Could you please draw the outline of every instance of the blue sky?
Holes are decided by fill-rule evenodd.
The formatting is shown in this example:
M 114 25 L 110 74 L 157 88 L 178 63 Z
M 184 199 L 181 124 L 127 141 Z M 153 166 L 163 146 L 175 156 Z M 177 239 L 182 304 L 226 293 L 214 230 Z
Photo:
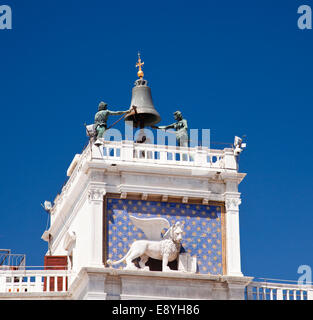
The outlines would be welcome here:
M 165 124 L 172 122 L 172 112 L 179 108 L 188 121 L 190 128 L 210 128 L 212 141 L 232 142 L 235 135 L 247 135 L 248 146 L 240 160 L 240 171 L 248 173 L 241 185 L 240 228 L 243 274 L 251 276 L 297 280 L 297 268 L 304 263 L 313 267 L 313 219 L 312 184 L 313 176 L 312 121 L 313 31 L 297 29 L 298 6 L 305 4 L 313 6 L 311 1 L 270 0 L 242 1 L 104 1 L 20 1 L 3 0 L 0 4 L 10 5 L 13 13 L 13 30 L 0 30 L 0 96 L 2 139 L 0 163 L 1 171 L 0 200 L 0 248 L 10 248 L 16 253 L 26 253 L 28 265 L 42 265 L 47 246 L 41 238 L 47 222 L 47 215 L 39 205 L 45 200 L 53 200 L 65 181 L 67 168 L 75 154 L 81 151 L 86 141 L 84 122 L 92 123 L 99 101 L 104 100 L 114 109 L 128 108 L 136 72 L 135 66 L 138 49 L 143 55 L 145 77 L 151 86 L 155 105 Z

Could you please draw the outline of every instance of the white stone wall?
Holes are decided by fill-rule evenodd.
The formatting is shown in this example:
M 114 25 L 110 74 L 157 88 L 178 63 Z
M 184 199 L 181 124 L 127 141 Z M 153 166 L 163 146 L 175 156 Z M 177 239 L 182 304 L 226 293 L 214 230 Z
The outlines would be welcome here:
M 70 177 L 61 194 L 57 196 L 51 214 L 51 225 L 49 229 L 43 236 L 47 241 L 47 234 L 51 233 L 51 255 L 69 255 L 72 251 L 73 259 L 73 270 L 77 272 L 84 267 L 104 267 L 102 259 L 103 251 L 103 196 L 107 193 L 119 193 L 122 197 L 126 197 L 128 193 L 137 193 L 145 196 L 154 195 L 162 195 L 165 199 L 169 196 L 182 197 L 183 201 L 194 198 L 201 198 L 204 204 L 210 201 L 221 201 L 225 203 L 226 211 L 226 263 L 228 276 L 242 276 L 240 261 L 239 213 L 240 195 L 237 187 L 246 174 L 238 173 L 236 159 L 231 149 L 217 150 L 180 148 L 180 152 L 185 152 L 193 157 L 194 161 L 167 161 L 165 155 L 166 149 L 155 146 L 163 156 L 159 159 L 134 158 L 136 144 L 121 142 L 112 146 L 116 149 L 120 147 L 120 152 L 116 152 L 112 157 L 104 156 L 98 148 L 88 146 L 81 155 L 76 155 L 68 170 Z M 217 154 L 218 162 L 212 162 L 212 154 Z M 153 150 L 153 146 L 149 145 L 146 150 Z M 141 149 L 146 147 L 141 145 Z

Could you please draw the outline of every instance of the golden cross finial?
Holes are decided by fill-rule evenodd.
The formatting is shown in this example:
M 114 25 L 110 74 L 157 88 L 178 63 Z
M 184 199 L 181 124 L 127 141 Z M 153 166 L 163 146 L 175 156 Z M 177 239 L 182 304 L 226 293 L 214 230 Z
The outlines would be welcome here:
M 139 69 L 137 73 L 137 74 L 140 79 L 143 78 L 144 74 L 141 67 L 142 67 L 143 64 L 144 66 L 144 62 L 141 62 L 140 54 L 138 51 L 138 62 L 136 63 L 136 67 L 140 68 Z

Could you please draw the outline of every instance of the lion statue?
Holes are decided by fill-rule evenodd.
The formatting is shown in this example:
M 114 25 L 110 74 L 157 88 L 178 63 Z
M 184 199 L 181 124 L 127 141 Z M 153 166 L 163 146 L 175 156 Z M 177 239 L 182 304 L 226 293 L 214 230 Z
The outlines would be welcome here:
M 172 271 L 168 266 L 168 262 L 174 261 L 178 256 L 180 251 L 182 239 L 183 227 L 180 222 L 176 222 L 174 226 L 169 226 L 169 222 L 163 218 L 141 219 L 131 216 L 130 217 L 131 219 L 136 226 L 143 230 L 149 240 L 138 240 L 133 242 L 127 254 L 121 259 L 114 262 L 109 259 L 107 262 L 108 265 L 116 265 L 126 261 L 126 267 L 123 269 L 138 269 L 133 260 L 140 257 L 139 265 L 142 270 L 149 270 L 149 268 L 145 265 L 149 258 L 150 257 L 158 260 L 162 260 L 162 271 Z M 164 227 L 168 227 L 168 231 L 164 235 L 161 239 L 161 232 Z M 155 240 L 157 236 L 161 240 Z M 150 239 L 154 237 L 154 241 Z

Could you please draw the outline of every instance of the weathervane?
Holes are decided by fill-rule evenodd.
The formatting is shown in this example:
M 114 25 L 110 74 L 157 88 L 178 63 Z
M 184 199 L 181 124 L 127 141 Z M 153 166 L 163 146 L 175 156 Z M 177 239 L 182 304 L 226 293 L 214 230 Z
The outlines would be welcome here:
M 136 67 L 140 68 L 139 69 L 137 73 L 138 77 L 141 79 L 143 78 L 144 74 L 141 67 L 142 67 L 143 64 L 144 66 L 144 62 L 141 62 L 140 53 L 139 51 L 138 54 L 138 62 L 136 63 Z

